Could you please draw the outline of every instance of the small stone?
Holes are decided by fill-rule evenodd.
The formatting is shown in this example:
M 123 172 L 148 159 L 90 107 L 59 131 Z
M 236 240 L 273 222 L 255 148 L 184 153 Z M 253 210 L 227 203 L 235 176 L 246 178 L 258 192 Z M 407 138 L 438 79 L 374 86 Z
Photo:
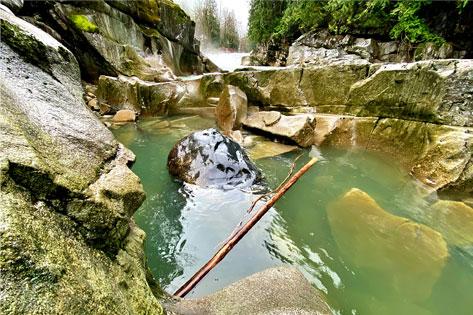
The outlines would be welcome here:
M 120 110 L 116 113 L 112 119 L 113 122 L 132 122 L 136 120 L 136 113 L 130 110 L 124 109 L 125 110 Z
M 94 99 L 89 100 L 88 102 L 88 106 L 92 109 L 97 110 L 97 111 L 101 109 L 100 108 L 97 103 L 97 99 L 94 98 Z

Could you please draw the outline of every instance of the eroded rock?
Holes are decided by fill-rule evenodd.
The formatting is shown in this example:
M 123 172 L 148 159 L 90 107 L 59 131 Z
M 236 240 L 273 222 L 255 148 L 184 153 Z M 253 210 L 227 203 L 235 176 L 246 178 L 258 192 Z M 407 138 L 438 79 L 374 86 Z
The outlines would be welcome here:
M 448 249 L 445 241 L 440 233 L 424 225 L 413 222 L 408 219 L 396 216 L 385 211 L 368 194 L 354 187 L 341 198 L 328 206 L 327 211 L 331 231 L 344 257 L 353 263 L 359 268 L 367 268 L 370 272 L 379 273 L 379 277 L 385 277 L 387 282 L 397 290 L 418 301 L 423 300 L 430 296 L 432 288 L 439 277 L 447 261 L 448 255 Z
M 168 159 L 168 167 L 170 174 L 188 183 L 194 184 L 204 187 L 213 187 L 227 189 L 249 187 L 260 184 L 262 179 L 262 175 L 258 168 L 253 164 L 239 144 L 212 128 L 201 131 L 197 131 L 182 139 L 175 145 L 169 154 Z
M 121 313 L 136 314 L 146 313 L 162 314 L 163 310 L 157 299 L 157 286 L 148 274 L 143 251 L 144 232 L 136 227 L 131 217 L 144 200 L 144 192 L 139 179 L 127 166 L 135 156 L 114 140 L 113 135 L 85 105 L 78 64 L 72 53 L 48 34 L 5 11 L 0 7 L 2 41 L 0 45 L 0 94 L 2 102 L 0 109 L 0 241 L 0 314 L 79 314 L 90 313 L 113 314 Z
M 303 114 L 292 116 L 281 115 L 279 120 L 275 120 L 272 113 L 270 112 L 261 111 L 250 114 L 243 123 L 245 127 L 262 131 L 271 134 L 271 135 L 288 139 L 303 147 L 307 147 L 313 144 L 314 138 L 315 119 L 313 115 L 309 114 Z M 272 123 L 268 125 L 268 121 Z

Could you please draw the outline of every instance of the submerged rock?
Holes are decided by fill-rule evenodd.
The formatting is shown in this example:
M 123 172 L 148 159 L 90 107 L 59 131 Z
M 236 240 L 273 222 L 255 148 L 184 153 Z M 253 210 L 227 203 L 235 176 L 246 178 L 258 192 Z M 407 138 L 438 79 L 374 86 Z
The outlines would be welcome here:
M 441 274 L 449 255 L 447 245 L 441 234 L 427 226 L 413 222 L 408 219 L 396 216 L 385 211 L 367 193 L 355 188 L 349 191 L 340 199 L 329 205 L 327 211 L 330 227 L 336 242 L 344 256 L 358 267 L 365 268 L 370 272 L 377 273 L 384 282 L 389 284 L 396 290 L 410 296 L 416 301 L 423 300 L 430 296 L 432 288 Z
M 314 137 L 315 119 L 313 115 L 307 114 L 302 114 L 291 116 L 282 115 L 276 112 L 268 112 L 262 111 L 250 114 L 243 123 L 245 127 L 259 130 L 277 137 L 280 137 L 288 139 L 303 147 L 308 147 L 314 143 Z
M 195 132 L 184 138 L 175 144 L 168 157 L 168 167 L 170 174 L 188 183 L 194 184 L 204 187 L 213 187 L 227 189 L 231 189 L 236 187 L 243 188 L 261 184 L 262 175 L 258 168 L 253 164 L 239 144 L 224 135 L 215 129 L 211 128 L 206 130 Z
M 462 202 L 445 200 L 438 200 L 431 208 L 428 215 L 429 221 L 429 225 L 443 234 L 448 243 L 453 245 L 462 246 L 473 245 L 473 208 Z
M 323 315 L 332 313 L 322 294 L 309 283 L 304 277 L 301 272 L 294 268 L 282 267 L 277 267 L 268 269 L 245 278 L 211 295 L 201 298 L 180 300 L 173 305 L 168 306 L 168 309 L 179 314 L 207 314 L 211 315 L 228 314 L 297 314 L 306 315 L 313 314 Z

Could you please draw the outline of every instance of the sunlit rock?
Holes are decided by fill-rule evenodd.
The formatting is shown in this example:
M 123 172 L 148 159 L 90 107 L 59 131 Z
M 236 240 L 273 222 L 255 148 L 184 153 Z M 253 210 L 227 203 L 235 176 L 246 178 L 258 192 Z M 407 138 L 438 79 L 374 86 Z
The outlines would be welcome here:
M 267 140 L 266 138 L 258 136 L 249 136 L 245 138 L 243 145 L 248 147 L 248 155 L 254 160 L 256 160 L 264 158 L 277 156 L 286 153 L 296 150 L 298 146 L 289 145 Z
M 332 234 L 344 257 L 359 268 L 366 268 L 369 272 L 373 272 L 383 279 L 386 279 L 387 283 L 399 292 L 404 292 L 414 300 L 423 300 L 429 297 L 433 286 L 441 274 L 449 255 L 446 242 L 440 233 L 424 225 L 416 223 L 408 219 L 396 216 L 385 211 L 369 195 L 358 189 L 353 188 L 342 197 L 328 206 L 327 213 Z
M 453 245 L 462 246 L 473 244 L 473 208 L 462 202 L 445 200 L 440 200 L 433 204 L 427 215 L 429 219 L 429 225 L 443 234 L 448 243 Z

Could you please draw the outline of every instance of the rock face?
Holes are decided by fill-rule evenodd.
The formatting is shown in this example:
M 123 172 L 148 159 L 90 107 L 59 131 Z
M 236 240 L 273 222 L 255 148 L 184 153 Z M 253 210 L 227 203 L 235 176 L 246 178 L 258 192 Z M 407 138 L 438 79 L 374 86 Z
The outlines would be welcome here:
M 262 111 L 250 114 L 244 122 L 245 126 L 252 129 L 256 129 L 275 136 L 288 139 L 303 147 L 307 147 L 313 144 L 313 138 L 316 121 L 313 115 L 303 114 L 292 116 L 281 115 L 280 113 Z
M 217 124 L 220 130 L 227 132 L 240 129 L 242 121 L 246 119 L 247 113 L 247 98 L 244 92 L 242 92 L 239 88 L 229 85 L 227 85 L 223 90 L 223 92 L 221 93 L 219 102 L 215 110 L 216 114 Z
M 134 160 L 134 155 L 114 140 L 113 136 L 86 106 L 83 100 L 78 63 L 72 53 L 48 34 L 13 15 L 0 6 L 2 41 L 0 45 L 0 90 L 2 102 L 0 109 L 0 229 L 0 314 L 73 314 L 94 313 L 111 314 L 124 313 L 137 314 L 141 313 L 162 314 L 162 308 L 155 295 L 157 287 L 148 274 L 143 253 L 144 232 L 134 225 L 131 216 L 144 200 L 144 194 L 139 178 L 126 166 Z
M 134 111 L 123 109 L 125 110 L 120 110 L 113 116 L 112 121 L 115 122 L 132 122 L 136 120 L 136 115 Z
M 310 284 L 299 271 L 293 268 L 280 267 L 265 270 L 243 279 L 213 294 L 203 298 L 181 300 L 169 307 L 170 310 L 182 314 L 207 314 L 211 315 L 226 314 L 318 314 L 332 314 L 322 295 L 313 287 Z
M 200 54 L 198 45 L 194 41 L 194 24 L 186 14 L 175 4 L 167 0 L 147 1 L 143 0 L 135 1 L 111 1 L 98 0 L 94 1 L 74 1 L 65 3 L 61 1 L 37 1 L 27 2 L 24 11 L 39 26 L 53 34 L 71 50 L 78 59 L 84 79 L 96 81 L 101 74 L 116 76 L 120 74 L 130 76 L 134 76 L 151 81 L 168 81 L 174 79 L 174 75 L 201 73 L 206 70 L 206 61 Z
M 341 251 L 346 258 L 357 266 L 364 268 L 383 277 L 398 291 L 408 292 L 414 301 L 420 301 L 429 297 L 433 286 L 439 277 L 448 258 L 448 251 L 446 243 L 441 234 L 424 225 L 415 223 L 407 219 L 392 215 L 380 207 L 370 196 L 358 189 L 352 189 L 340 199 L 329 205 L 327 210 L 329 223 L 334 237 Z
M 23 6 L 24 1 L 22 0 L 1 0 L 0 3 L 10 9 L 12 12 L 17 13 Z
M 261 173 L 257 168 L 250 160 L 240 145 L 211 127 L 211 129 L 195 132 L 180 140 L 173 148 L 169 154 L 168 159 L 168 167 L 170 174 L 188 183 L 195 184 L 202 187 L 212 187 L 225 189 L 244 188 L 261 184 L 262 177 Z

